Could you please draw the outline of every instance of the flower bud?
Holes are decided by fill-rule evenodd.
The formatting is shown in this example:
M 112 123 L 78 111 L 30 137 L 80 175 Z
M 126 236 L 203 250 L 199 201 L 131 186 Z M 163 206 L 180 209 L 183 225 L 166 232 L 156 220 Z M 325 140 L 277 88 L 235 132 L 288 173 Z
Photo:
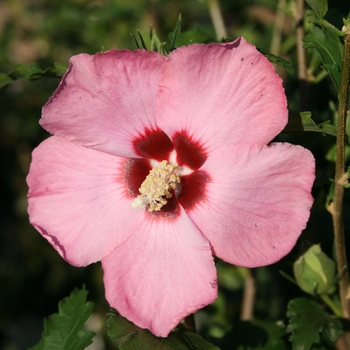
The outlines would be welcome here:
M 293 268 L 296 281 L 300 288 L 304 291 L 311 294 L 320 294 L 327 293 L 331 288 L 335 275 L 335 262 L 322 252 L 319 245 L 314 245 L 296 261 Z

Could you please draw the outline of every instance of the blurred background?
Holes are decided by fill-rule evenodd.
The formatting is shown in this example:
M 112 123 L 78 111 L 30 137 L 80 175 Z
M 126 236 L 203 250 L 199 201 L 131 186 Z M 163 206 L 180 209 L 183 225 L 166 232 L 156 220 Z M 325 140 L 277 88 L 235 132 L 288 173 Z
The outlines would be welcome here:
M 66 64 L 72 55 L 83 52 L 92 54 L 102 50 L 117 48 L 137 49 L 130 32 L 136 36 L 138 28 L 147 45 L 151 26 L 155 29 L 161 40 L 169 42 L 168 34 L 173 31 L 179 14 L 182 13 L 182 32 L 190 31 L 189 38 L 199 42 L 213 42 L 225 36 L 234 39 L 241 35 L 260 48 L 290 60 L 296 70 L 296 23 L 295 2 L 290 0 L 133 0 L 1 0 L 0 5 L 0 73 L 8 73 L 14 70 L 17 64 L 37 64 L 43 69 L 53 66 L 54 61 Z M 42 107 L 58 85 L 59 78 L 42 78 L 35 81 L 16 81 L 0 90 L 0 319 L 0 349 L 17 350 L 25 349 L 37 343 L 43 329 L 43 318 L 57 311 L 58 301 L 69 294 L 76 287 L 81 287 L 85 284 L 89 292 L 89 299 L 95 303 L 95 312 L 87 326 L 99 334 L 91 349 L 112 349 L 116 347 L 108 341 L 104 324 L 108 306 L 104 298 L 101 267 L 99 263 L 85 268 L 75 268 L 66 263 L 51 246 L 28 222 L 26 193 L 27 189 L 26 180 L 33 148 L 49 135 L 38 124 Z M 291 254 L 277 265 L 251 270 L 234 267 L 218 262 L 220 293 L 218 300 L 197 315 L 197 322 L 202 331 L 214 338 L 219 337 L 240 317 L 242 296 L 248 277 L 254 276 L 256 287 L 254 315 L 257 319 L 284 320 L 286 303 L 291 295 L 304 295 L 298 288 L 280 276 L 279 268 L 291 274 L 291 265 L 298 255 L 301 243 Z M 318 161 L 318 184 L 315 189 L 316 202 L 312 218 L 303 239 L 322 244 L 331 256 L 332 236 L 331 222 L 324 205 L 329 187 L 329 178 L 333 172 L 334 140 L 329 136 L 315 135 L 311 140 L 301 134 L 281 134 L 280 139 L 305 145 L 313 151 Z M 337 96 L 328 77 L 323 77 L 311 85 L 308 106 L 317 121 L 334 120 Z M 300 111 L 300 103 L 297 72 L 290 76 L 283 68 L 278 68 L 286 88 L 291 114 Z M 319 57 L 309 51 L 307 57 L 313 77 L 321 73 Z M 334 8 L 346 15 L 349 11 L 349 2 L 342 0 L 330 0 L 330 8 Z M 310 24 L 305 21 L 306 30 Z

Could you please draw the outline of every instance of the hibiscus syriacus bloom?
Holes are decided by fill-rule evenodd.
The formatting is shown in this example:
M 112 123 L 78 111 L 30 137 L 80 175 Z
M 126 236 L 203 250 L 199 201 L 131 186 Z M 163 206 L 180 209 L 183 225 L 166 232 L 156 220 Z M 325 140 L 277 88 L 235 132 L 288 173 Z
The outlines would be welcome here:
M 254 267 L 274 263 L 290 251 L 307 222 L 312 201 L 310 192 L 314 177 L 314 159 L 311 153 L 302 147 L 284 143 L 268 144 L 287 124 L 287 104 L 281 81 L 268 60 L 242 37 L 231 43 L 206 45 L 196 44 L 176 49 L 167 57 L 155 52 L 120 50 L 113 50 L 93 55 L 81 54 L 71 58 L 69 68 L 58 88 L 43 109 L 40 124 L 53 135 L 35 149 L 28 179 L 29 189 L 29 214 L 31 223 L 48 240 L 67 262 L 75 266 L 83 266 L 102 260 L 106 297 L 110 305 L 138 326 L 150 329 L 155 335 L 166 336 L 185 316 L 214 301 L 217 296 L 217 279 L 213 256 L 236 265 Z

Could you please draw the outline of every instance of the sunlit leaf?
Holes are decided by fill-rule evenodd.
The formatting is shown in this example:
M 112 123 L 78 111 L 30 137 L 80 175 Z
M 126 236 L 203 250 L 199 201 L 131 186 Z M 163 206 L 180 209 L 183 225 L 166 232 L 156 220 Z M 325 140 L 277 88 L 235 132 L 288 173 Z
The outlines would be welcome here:
M 92 343 L 92 339 L 95 333 L 87 330 L 84 327 L 85 323 L 91 315 L 94 305 L 92 302 L 86 300 L 88 292 L 85 289 L 81 290 L 75 289 L 70 296 L 65 298 L 59 302 L 59 309 L 58 314 L 51 315 L 46 319 L 44 321 L 44 333 L 39 343 L 30 349 L 33 350 L 46 350 L 50 349 L 59 350 L 78 350 L 83 349 Z
M 293 74 L 294 73 L 294 69 L 292 65 L 289 61 L 284 59 L 269 52 L 265 50 L 258 48 L 258 50 L 262 53 L 268 58 L 270 62 L 278 65 L 284 68 L 288 71 L 289 74 Z
M 323 332 L 323 336 L 332 341 L 336 340 L 342 332 L 342 325 L 339 319 L 334 318 L 324 311 L 319 304 L 312 300 L 300 298 L 290 301 L 288 305 L 287 316 L 290 320 L 286 331 L 293 334 L 289 338 L 293 345 L 293 350 L 309 350 L 313 344 L 320 342 L 320 333 Z
M 305 48 L 311 48 L 316 49 L 320 56 L 322 60 L 323 64 L 322 68 L 327 71 L 338 90 L 340 89 L 341 73 L 343 50 L 343 46 L 340 40 L 338 35 L 331 31 L 324 28 L 320 28 L 317 26 L 313 26 L 303 40 Z
M 329 120 L 319 124 L 316 124 L 311 117 L 311 112 L 301 112 L 291 116 L 289 116 L 288 123 L 282 132 L 298 132 L 302 131 L 315 132 L 326 134 L 333 136 L 337 136 L 337 129 Z
M 155 350 L 153 349 L 161 350 L 186 350 L 190 349 L 197 350 L 221 350 L 209 342 L 208 342 L 200 336 L 194 333 L 175 331 L 171 332 L 167 338 L 159 338 L 155 336 L 149 331 L 146 329 L 141 329 L 117 313 L 112 311 L 108 316 L 107 325 L 109 338 L 110 336 L 111 341 L 120 341 L 119 350 Z

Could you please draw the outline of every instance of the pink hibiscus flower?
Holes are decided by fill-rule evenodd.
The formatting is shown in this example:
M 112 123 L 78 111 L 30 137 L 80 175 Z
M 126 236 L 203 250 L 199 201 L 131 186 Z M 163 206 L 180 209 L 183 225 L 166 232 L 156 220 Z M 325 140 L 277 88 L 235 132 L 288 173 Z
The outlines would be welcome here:
M 231 43 L 206 45 L 196 44 L 176 49 L 167 57 L 155 52 L 121 50 L 113 50 L 93 55 L 81 54 L 71 58 L 69 68 L 56 91 L 44 107 L 40 124 L 53 135 L 35 149 L 28 179 L 29 189 L 29 214 L 31 223 L 48 240 L 67 262 L 75 266 L 83 266 L 102 260 L 106 297 L 111 306 L 140 327 L 149 329 L 156 335 L 165 337 L 185 316 L 214 301 L 217 296 L 217 279 L 213 255 L 227 262 L 241 266 L 254 267 L 274 263 L 290 251 L 306 224 L 313 199 L 310 192 L 314 177 L 314 159 L 311 153 L 302 147 L 284 143 L 267 144 L 283 129 L 287 121 L 286 99 L 281 81 L 268 60 L 242 37 Z

